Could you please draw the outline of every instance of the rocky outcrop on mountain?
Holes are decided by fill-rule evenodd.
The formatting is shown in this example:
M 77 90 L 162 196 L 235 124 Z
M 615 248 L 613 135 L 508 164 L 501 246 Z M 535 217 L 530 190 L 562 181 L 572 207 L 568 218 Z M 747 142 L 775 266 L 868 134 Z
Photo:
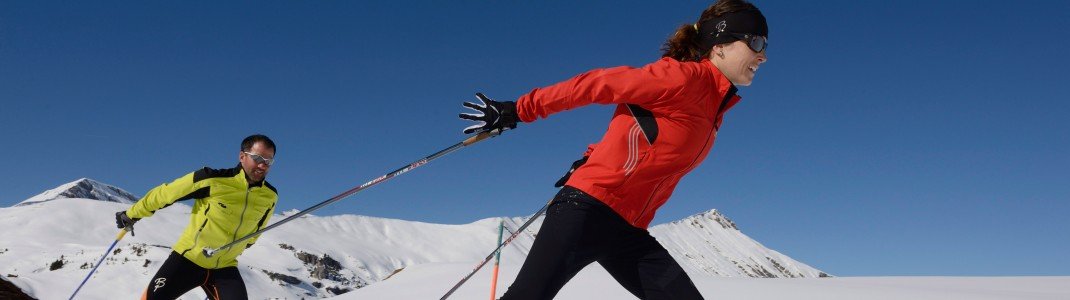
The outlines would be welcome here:
M 359 277 L 352 271 L 348 269 L 341 263 L 327 254 L 318 255 L 299 250 L 287 244 L 280 244 L 279 248 L 293 252 L 295 257 L 303 263 L 307 272 L 311 286 L 318 290 L 320 296 L 327 295 L 339 295 L 369 285 L 369 283 Z M 305 283 L 295 277 L 278 274 L 273 274 L 269 271 L 265 271 L 273 279 L 293 285 L 300 285 Z

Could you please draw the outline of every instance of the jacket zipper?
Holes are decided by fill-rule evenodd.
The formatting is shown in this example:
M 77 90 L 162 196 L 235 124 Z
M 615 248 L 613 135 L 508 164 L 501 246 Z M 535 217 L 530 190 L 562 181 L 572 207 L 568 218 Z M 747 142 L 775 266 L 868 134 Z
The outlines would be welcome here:
M 682 171 L 675 173 L 662 179 L 655 187 L 655 188 L 648 197 L 644 204 L 643 208 L 640 213 L 632 222 L 633 224 L 639 220 L 644 215 L 648 208 L 650 203 L 664 181 L 676 176 L 682 172 L 692 168 L 697 161 L 700 156 L 706 151 L 710 140 L 716 131 L 714 128 L 708 135 L 702 150 L 697 154 L 690 165 Z
M 720 124 L 716 124 L 718 120 L 725 111 L 728 104 L 736 94 L 737 89 L 733 84 L 727 92 L 722 101 L 719 108 L 712 121 L 713 127 L 709 133 L 702 149 L 694 158 L 685 170 L 691 169 L 701 156 L 707 151 L 707 147 L 709 147 L 710 141 L 714 134 L 719 131 Z M 647 210 L 650 203 L 662 184 L 670 177 L 667 176 L 658 183 L 645 202 L 640 214 L 636 216 L 631 223 L 634 223 L 641 219 Z M 675 176 L 686 171 L 679 171 L 671 176 Z
M 235 229 L 232 235 L 232 242 L 236 240 L 236 236 L 240 230 L 241 227 L 244 221 L 244 214 L 247 210 L 250 191 L 253 187 L 249 187 L 246 191 L 245 199 L 243 209 L 239 219 L 239 224 Z M 222 255 L 220 255 L 217 259 L 215 267 L 218 268 Z M 226 250 L 228 253 L 234 247 L 232 247 Z

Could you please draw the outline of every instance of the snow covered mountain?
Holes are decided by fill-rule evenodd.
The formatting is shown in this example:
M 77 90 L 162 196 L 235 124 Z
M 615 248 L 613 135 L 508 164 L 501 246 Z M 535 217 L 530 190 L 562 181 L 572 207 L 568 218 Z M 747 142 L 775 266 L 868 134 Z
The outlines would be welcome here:
M 139 197 L 116 187 L 86 178 L 82 178 L 72 182 L 64 184 L 23 201 L 14 206 L 19 206 L 30 205 L 59 199 L 78 198 L 89 199 L 112 202 L 131 204 L 137 201 Z
M 325 216 L 306 215 L 266 234 L 240 258 L 239 268 L 253 299 L 276 298 L 300 299 L 330 297 L 388 281 L 392 276 L 439 265 L 463 265 L 469 268 L 488 254 L 497 239 L 497 225 L 502 221 L 511 231 L 524 222 L 524 218 L 490 218 L 459 225 L 436 224 L 353 215 Z M 53 189 L 8 208 L 0 208 L 0 228 L 10 228 L 0 232 L 0 275 L 37 299 L 52 299 L 68 297 L 115 238 L 114 212 L 126 209 L 137 198 L 120 189 L 87 179 L 82 179 Z M 763 246 L 740 232 L 730 220 L 714 209 L 682 220 L 652 227 L 651 232 L 693 276 L 751 277 L 824 277 L 820 271 Z M 79 293 L 80 299 L 133 298 L 140 294 L 170 251 L 169 247 L 189 221 L 190 205 L 180 202 L 138 223 L 135 236 L 126 236 Z M 520 268 L 541 222 L 537 221 L 502 252 L 502 271 Z M 437 281 L 447 287 L 465 274 L 446 274 Z M 203 292 L 193 290 L 182 299 L 204 299 Z M 272 218 L 278 221 L 291 211 Z
M 658 240 L 689 273 L 725 277 L 797 278 L 829 277 L 829 275 L 792 259 L 776 251 L 767 248 L 742 233 L 730 219 L 729 219 L 715 209 L 666 224 L 654 226 L 648 229 Z

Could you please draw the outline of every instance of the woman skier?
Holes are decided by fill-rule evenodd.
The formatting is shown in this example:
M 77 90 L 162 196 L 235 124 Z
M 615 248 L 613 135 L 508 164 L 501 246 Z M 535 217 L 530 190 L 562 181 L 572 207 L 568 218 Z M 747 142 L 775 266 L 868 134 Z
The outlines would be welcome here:
M 590 104 L 616 104 L 617 108 L 601 141 L 589 146 L 583 158 L 575 162 L 572 169 L 558 184 L 564 186 L 551 202 L 544 222 L 516 279 L 501 299 L 552 299 L 568 280 L 589 264 L 597 261 L 627 290 L 640 299 L 703 299 L 695 285 L 676 261 L 646 230 L 659 207 L 665 203 L 681 178 L 700 164 L 712 147 L 725 112 L 739 101 L 736 86 L 750 86 L 758 67 L 767 60 L 765 52 L 768 30 L 765 18 L 755 5 L 742 0 L 720 0 L 703 11 L 697 23 L 682 25 L 664 45 L 661 59 L 640 68 L 626 66 L 592 70 L 551 86 L 535 89 L 514 101 L 498 102 L 477 93 L 481 104 L 463 103 L 478 112 L 459 116 L 479 123 L 465 129 L 465 133 L 515 127 L 518 121 L 531 122 L 558 112 Z

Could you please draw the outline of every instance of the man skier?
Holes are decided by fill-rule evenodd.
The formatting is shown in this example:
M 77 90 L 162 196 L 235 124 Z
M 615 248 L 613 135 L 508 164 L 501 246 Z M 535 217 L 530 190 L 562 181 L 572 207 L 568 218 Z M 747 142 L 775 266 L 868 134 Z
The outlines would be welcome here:
M 212 169 L 206 167 L 154 188 L 127 210 L 115 213 L 118 228 L 131 228 L 139 219 L 151 216 L 158 210 L 166 207 L 177 201 L 194 199 L 190 222 L 179 239 L 172 247 L 172 252 L 149 283 L 141 299 L 175 299 L 196 287 L 200 286 L 211 299 L 248 299 L 247 291 L 237 267 L 237 257 L 257 240 L 257 236 L 246 241 L 243 247 L 236 246 L 221 251 L 211 257 L 202 255 L 202 249 L 208 247 L 218 247 L 262 228 L 271 216 L 278 198 L 277 190 L 265 180 L 274 159 L 276 149 L 273 141 L 265 135 L 256 134 L 245 138 L 241 144 L 238 166 L 228 169 Z

